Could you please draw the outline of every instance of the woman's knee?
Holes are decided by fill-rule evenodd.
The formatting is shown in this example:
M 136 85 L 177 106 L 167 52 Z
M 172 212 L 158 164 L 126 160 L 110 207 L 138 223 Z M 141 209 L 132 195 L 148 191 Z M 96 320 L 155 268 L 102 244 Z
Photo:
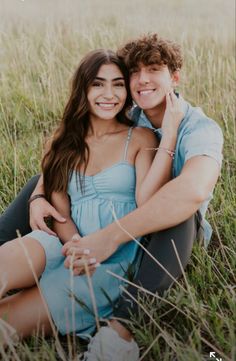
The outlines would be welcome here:
M 12 271 L 16 272 L 19 267 L 19 272 L 24 268 L 32 268 L 35 273 L 40 276 L 43 271 L 45 267 L 46 261 L 46 257 L 44 249 L 40 243 L 35 239 L 28 237 L 19 237 L 2 245 L 0 248 L 0 269 L 5 269 L 9 270 L 12 266 Z
M 9 242 L 3 244 L 0 248 L 0 261 L 1 267 L 6 261 L 7 263 L 9 259 L 14 257 L 17 252 L 18 254 L 18 246 L 19 242 L 18 239 L 14 239 L 10 241 L 7 241 Z

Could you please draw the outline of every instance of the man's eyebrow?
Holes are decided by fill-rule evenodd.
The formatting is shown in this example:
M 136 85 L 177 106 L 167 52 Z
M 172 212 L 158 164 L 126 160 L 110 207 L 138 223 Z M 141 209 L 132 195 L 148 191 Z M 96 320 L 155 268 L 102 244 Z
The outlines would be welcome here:
M 159 64 L 154 62 L 147 65 L 148 66 L 156 66 L 161 68 L 164 67 L 165 64 Z
M 124 77 L 118 77 L 113 79 L 111 80 L 113 81 L 124 80 Z M 100 77 L 95 77 L 95 80 L 106 81 L 107 79 Z

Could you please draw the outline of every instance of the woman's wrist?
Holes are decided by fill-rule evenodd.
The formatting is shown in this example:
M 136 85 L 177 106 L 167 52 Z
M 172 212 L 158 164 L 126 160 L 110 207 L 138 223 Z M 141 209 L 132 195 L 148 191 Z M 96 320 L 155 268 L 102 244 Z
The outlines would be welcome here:
M 175 149 L 177 137 L 177 133 L 175 134 L 163 135 L 161 141 L 159 145 L 159 147 L 163 147 L 173 151 Z

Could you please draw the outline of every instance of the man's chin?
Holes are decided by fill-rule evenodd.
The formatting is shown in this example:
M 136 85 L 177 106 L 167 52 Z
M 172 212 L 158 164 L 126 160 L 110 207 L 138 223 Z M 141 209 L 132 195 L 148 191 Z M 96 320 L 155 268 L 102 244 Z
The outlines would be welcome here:
M 150 110 L 155 108 L 161 104 L 158 102 L 154 102 L 156 103 L 152 102 L 148 103 L 140 102 L 136 102 L 136 103 L 141 109 L 146 110 Z
M 141 109 L 146 110 L 151 110 L 159 106 L 165 101 L 165 97 L 161 98 L 163 99 L 156 99 L 143 101 L 139 99 L 134 99 L 135 102 Z

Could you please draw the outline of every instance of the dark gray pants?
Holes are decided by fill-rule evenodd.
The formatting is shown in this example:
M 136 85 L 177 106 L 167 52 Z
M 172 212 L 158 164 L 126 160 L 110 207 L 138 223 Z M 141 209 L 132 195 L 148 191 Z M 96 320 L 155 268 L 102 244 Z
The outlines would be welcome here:
M 0 245 L 4 244 L 4 243 L 17 237 L 16 230 L 19 230 L 20 234 L 23 236 L 32 231 L 29 224 L 29 212 L 28 201 L 39 179 L 39 175 L 35 175 L 37 176 L 32 177 L 17 196 L 0 217 Z
M 147 244 L 146 248 L 155 258 L 160 264 L 159 266 L 146 252 L 144 252 L 138 272 L 134 279 L 134 283 L 154 293 L 156 292 L 160 295 L 171 286 L 174 281 L 167 273 L 166 270 L 171 274 L 174 279 L 178 279 L 182 274 L 180 263 L 181 262 L 183 269 L 187 266 L 190 258 L 194 241 L 196 239 L 199 221 L 197 213 L 184 222 L 176 226 L 163 231 L 158 232 L 151 235 Z M 114 317 L 120 318 L 128 320 L 130 317 L 130 311 L 135 314 L 138 309 L 137 303 L 125 293 L 121 297 L 117 307 L 114 312 Z M 138 297 L 138 289 L 134 286 L 128 286 L 127 290 L 136 300 Z M 171 240 L 173 240 L 176 248 L 176 252 L 174 248 Z M 179 263 L 176 253 L 178 254 L 180 261 Z
M 176 279 L 182 275 L 181 269 L 171 242 L 173 240 L 177 249 L 183 268 L 185 268 L 190 258 L 194 241 L 196 237 L 198 222 L 197 215 L 193 215 L 191 218 L 180 224 L 169 229 L 152 234 L 147 246 L 148 250 L 171 274 Z M 30 232 L 28 206 L 28 200 L 35 187 L 40 176 L 35 176 L 27 183 L 13 202 L 9 206 L 0 218 L 0 245 L 16 237 L 17 228 L 22 236 Z M 144 252 L 139 270 L 135 278 L 134 283 L 141 285 L 152 292 L 158 292 L 160 295 L 165 290 L 169 288 L 173 281 L 163 269 L 159 266 Z M 127 297 L 121 297 L 118 307 L 115 309 L 114 316 L 120 318 L 129 319 L 129 308 L 134 312 L 137 310 L 136 303 L 131 303 Z M 130 286 L 127 291 L 137 298 L 137 288 Z

